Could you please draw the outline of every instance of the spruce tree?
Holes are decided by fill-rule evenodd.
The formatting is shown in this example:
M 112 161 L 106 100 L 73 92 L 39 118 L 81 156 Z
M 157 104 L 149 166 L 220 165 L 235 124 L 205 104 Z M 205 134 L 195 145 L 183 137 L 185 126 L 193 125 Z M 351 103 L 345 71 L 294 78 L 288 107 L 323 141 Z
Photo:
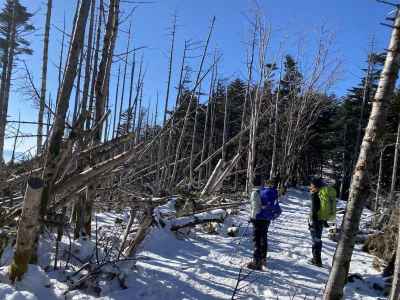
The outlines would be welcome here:
M 12 73 L 16 60 L 17 56 L 24 54 L 32 54 L 32 49 L 29 47 L 30 43 L 26 38 L 27 34 L 35 30 L 34 26 L 30 23 L 31 21 L 32 14 L 27 11 L 26 7 L 22 5 L 18 0 L 7 0 L 3 8 L 0 13 L 0 53 L 1 69 L 0 102 L 0 163 L 3 162 L 3 154 L 5 131 L 7 120 L 8 107 Z

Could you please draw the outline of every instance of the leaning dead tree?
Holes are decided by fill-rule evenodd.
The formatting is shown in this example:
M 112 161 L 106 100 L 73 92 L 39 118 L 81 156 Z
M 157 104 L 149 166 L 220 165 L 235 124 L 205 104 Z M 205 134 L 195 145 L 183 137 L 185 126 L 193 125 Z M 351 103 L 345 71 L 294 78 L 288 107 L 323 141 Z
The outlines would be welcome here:
M 368 190 L 368 171 L 373 163 L 373 156 L 382 131 L 379 130 L 385 122 L 388 105 L 393 96 L 395 85 L 398 75 L 400 60 L 400 11 L 397 9 L 390 41 L 384 67 L 382 71 L 377 90 L 374 99 L 368 123 L 361 147 L 360 152 L 351 183 L 346 213 L 343 220 L 342 233 L 336 249 L 332 268 L 325 289 L 323 298 L 327 300 L 338 300 L 343 298 L 343 290 L 346 282 L 354 246 L 354 240 L 359 227 L 360 217 L 364 206 L 365 194 Z

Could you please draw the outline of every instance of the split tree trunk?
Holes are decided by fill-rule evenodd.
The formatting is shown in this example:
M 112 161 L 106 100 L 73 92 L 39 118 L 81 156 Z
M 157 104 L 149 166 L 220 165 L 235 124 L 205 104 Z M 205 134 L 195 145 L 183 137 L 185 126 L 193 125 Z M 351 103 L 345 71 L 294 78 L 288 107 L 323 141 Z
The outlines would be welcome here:
M 28 180 L 25 195 L 21 218 L 19 222 L 16 244 L 16 248 L 12 264 L 11 263 L 9 277 L 12 282 L 16 280 L 21 280 L 23 275 L 25 274 L 28 269 L 28 265 L 31 258 L 34 254 L 34 246 L 36 238 L 39 234 L 40 224 L 39 220 L 40 216 L 41 197 L 43 188 L 43 181 L 39 178 L 33 177 Z
M 393 94 L 399 70 L 400 52 L 400 14 L 398 9 L 397 11 L 389 47 L 384 67 L 382 71 L 368 123 L 361 147 L 359 156 L 352 179 L 347 207 L 347 211 L 344 217 L 341 237 L 336 249 L 332 268 L 325 289 L 323 297 L 324 300 L 338 300 L 343 298 L 343 290 L 346 282 L 354 246 L 354 239 L 358 229 L 363 207 L 364 207 L 365 194 L 368 190 L 368 170 L 374 162 L 372 161 L 376 146 L 381 133 L 379 130 L 383 125 L 386 118 L 387 108 Z

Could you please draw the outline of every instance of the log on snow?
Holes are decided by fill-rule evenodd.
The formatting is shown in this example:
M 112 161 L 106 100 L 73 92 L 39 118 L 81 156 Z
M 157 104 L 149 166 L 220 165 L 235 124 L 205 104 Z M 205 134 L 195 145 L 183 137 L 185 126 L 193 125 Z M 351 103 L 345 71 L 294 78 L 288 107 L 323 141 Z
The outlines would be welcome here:
M 177 218 L 171 222 L 171 229 L 172 231 L 176 231 L 183 228 L 197 225 L 198 224 L 202 224 L 210 222 L 220 222 L 222 223 L 226 217 L 227 214 L 225 210 L 221 209 L 217 209 L 207 212 L 205 212 L 185 217 Z

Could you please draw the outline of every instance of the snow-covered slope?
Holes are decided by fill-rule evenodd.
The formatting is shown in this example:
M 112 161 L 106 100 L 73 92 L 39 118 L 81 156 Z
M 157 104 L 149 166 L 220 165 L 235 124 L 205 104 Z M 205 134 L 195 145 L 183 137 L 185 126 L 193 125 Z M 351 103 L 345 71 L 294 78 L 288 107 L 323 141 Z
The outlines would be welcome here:
M 248 215 L 247 206 L 237 215 L 231 215 L 219 229 L 219 234 L 208 234 L 196 229 L 186 235 L 176 235 L 165 229 L 154 229 L 144 242 L 143 248 L 139 254 L 141 258 L 134 268 L 125 269 L 128 289 L 122 290 L 116 284 L 102 287 L 102 299 L 160 299 L 164 300 L 187 299 L 231 299 L 240 272 L 243 279 L 239 283 L 235 299 L 319 299 L 328 275 L 336 244 L 326 238 L 326 231 L 323 240 L 323 262 L 326 268 L 319 268 L 309 265 L 307 261 L 311 253 L 311 244 L 307 222 L 309 207 L 308 193 L 300 190 L 290 190 L 287 198 L 282 201 L 283 212 L 280 218 L 270 226 L 268 237 L 268 268 L 263 272 L 251 272 L 241 267 L 252 258 L 251 226 L 247 226 Z M 358 245 L 354 253 L 350 272 L 362 275 L 363 280 L 356 279 L 346 286 L 345 299 L 385 299 L 371 286 L 376 282 L 381 283 L 380 275 L 372 267 L 373 257 L 362 252 Z M 39 273 L 43 277 L 47 276 L 38 270 L 32 270 L 26 281 L 19 284 L 19 290 L 26 290 L 34 294 L 39 292 L 38 299 L 64 299 L 62 293 L 66 286 L 53 278 L 40 280 L 47 286 L 29 284 L 29 277 Z M 34 299 L 32 294 L 17 292 L 10 285 L 0 284 L 0 299 Z M 226 229 L 233 224 L 240 227 L 239 237 L 229 237 L 226 233 Z M 78 291 L 74 291 L 68 294 L 67 299 L 93 299 Z M 42 289 L 48 289 L 47 295 Z M 4 267 L 0 273 L 5 273 Z

